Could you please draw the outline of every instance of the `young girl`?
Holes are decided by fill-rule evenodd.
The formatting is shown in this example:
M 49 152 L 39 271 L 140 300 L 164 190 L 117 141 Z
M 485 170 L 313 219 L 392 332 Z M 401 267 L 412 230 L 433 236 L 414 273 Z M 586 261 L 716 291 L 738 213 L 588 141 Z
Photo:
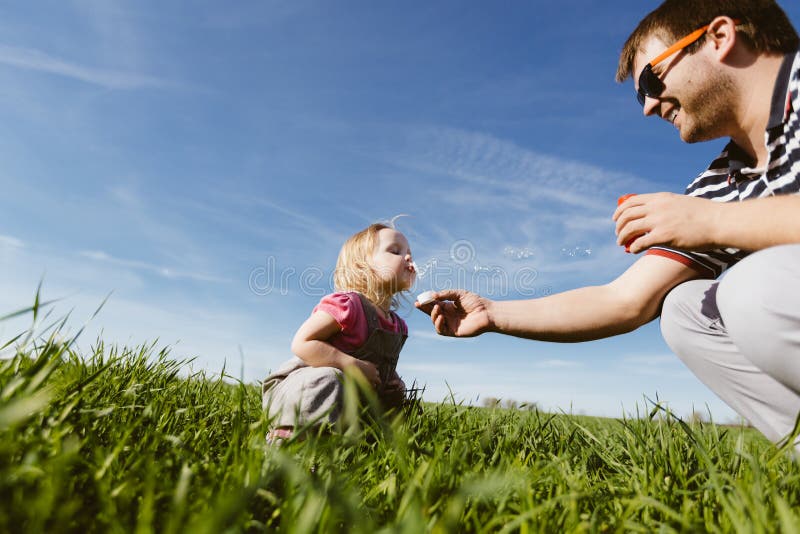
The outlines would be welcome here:
M 264 409 L 273 420 L 273 429 L 266 435 L 269 443 L 292 437 L 294 428 L 309 423 L 336 423 L 342 408 L 342 371 L 349 367 L 356 367 L 375 389 L 380 400 L 389 407 L 403 400 L 405 385 L 395 370 L 398 357 L 407 336 L 407 325 L 392 309 L 397 306 L 396 295 L 412 287 L 416 274 L 409 245 L 404 235 L 388 225 L 376 223 L 350 237 L 340 251 L 334 276 L 335 292 L 324 297 L 297 331 L 291 345 L 294 356 L 263 382 L 262 395 Z

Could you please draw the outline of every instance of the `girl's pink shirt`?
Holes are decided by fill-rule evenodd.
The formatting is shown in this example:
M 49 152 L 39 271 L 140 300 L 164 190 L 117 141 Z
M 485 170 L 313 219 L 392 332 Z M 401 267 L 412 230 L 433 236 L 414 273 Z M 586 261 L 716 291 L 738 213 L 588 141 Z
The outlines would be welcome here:
M 340 332 L 331 337 L 329 341 L 334 347 L 344 352 L 351 352 L 357 349 L 366 342 L 368 334 L 368 325 L 361 301 L 357 293 L 353 292 L 338 292 L 324 296 L 312 312 L 323 311 L 331 315 L 341 328 Z M 378 315 L 380 327 L 385 330 L 397 333 L 407 334 L 407 324 L 395 314 L 396 321 L 391 319 L 387 320 Z

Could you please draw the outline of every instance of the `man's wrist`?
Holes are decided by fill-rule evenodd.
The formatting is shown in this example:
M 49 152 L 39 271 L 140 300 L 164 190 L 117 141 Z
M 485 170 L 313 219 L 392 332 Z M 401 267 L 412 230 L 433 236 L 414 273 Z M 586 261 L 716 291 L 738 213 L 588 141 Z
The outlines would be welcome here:
M 742 211 L 743 206 L 743 202 L 713 202 L 713 209 L 709 210 L 711 218 L 709 232 L 709 237 L 711 241 L 708 245 L 709 249 L 734 246 L 741 234 L 743 226 L 742 225 L 745 221 Z
M 486 310 L 487 326 L 480 333 L 503 333 L 504 331 L 502 325 L 498 323 L 497 316 L 497 304 L 495 301 L 488 299 L 484 299 L 484 306 Z
M 724 243 L 728 242 L 728 237 L 725 232 L 736 231 L 735 226 L 729 219 L 730 208 L 735 207 L 735 204 L 712 201 L 712 209 L 708 210 L 711 219 L 709 226 L 710 248 L 722 247 Z

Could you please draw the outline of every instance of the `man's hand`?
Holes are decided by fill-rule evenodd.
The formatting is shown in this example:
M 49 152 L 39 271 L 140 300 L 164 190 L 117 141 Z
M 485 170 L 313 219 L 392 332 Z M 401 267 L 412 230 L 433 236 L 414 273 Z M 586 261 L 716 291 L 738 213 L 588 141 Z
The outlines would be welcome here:
M 468 291 L 460 290 L 448 290 L 435 293 L 436 302 L 430 310 L 432 321 L 438 333 L 445 336 L 468 337 L 476 336 L 490 329 L 491 323 L 490 311 L 491 301 Z M 429 305 L 424 306 L 415 305 L 427 313 Z
M 616 223 L 617 243 L 621 245 L 630 242 L 630 252 L 637 253 L 655 245 L 662 245 L 685 250 L 708 250 L 720 246 L 715 237 L 719 218 L 719 209 L 722 204 L 705 199 L 669 193 L 655 193 L 632 196 L 619 205 L 612 218 Z

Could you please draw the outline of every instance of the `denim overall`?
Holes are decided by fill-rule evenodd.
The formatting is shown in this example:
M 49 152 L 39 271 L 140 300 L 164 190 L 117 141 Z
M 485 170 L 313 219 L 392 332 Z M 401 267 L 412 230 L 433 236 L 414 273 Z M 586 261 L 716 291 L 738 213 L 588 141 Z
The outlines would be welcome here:
M 324 422 L 335 423 L 341 414 L 343 393 L 342 371 L 332 367 L 310 367 L 296 355 L 263 381 L 262 388 L 262 405 L 272 419 L 274 427 L 293 427 L 312 422 Z M 367 323 L 367 339 L 365 343 L 348 354 L 356 358 L 376 364 L 381 381 L 377 392 L 380 399 L 388 381 L 394 374 L 401 349 L 408 335 L 384 330 L 380 325 L 377 308 L 365 297 L 358 293 Z M 389 312 L 396 324 L 400 319 L 395 312 Z
M 400 352 L 407 338 L 406 334 L 393 332 L 380 328 L 378 313 L 374 305 L 363 295 L 358 294 L 367 320 L 368 330 L 368 339 L 361 347 L 349 354 L 354 357 L 376 364 L 381 382 L 378 392 L 380 396 L 381 390 L 393 375 L 396 367 Z M 396 325 L 401 320 L 395 312 L 389 312 Z

